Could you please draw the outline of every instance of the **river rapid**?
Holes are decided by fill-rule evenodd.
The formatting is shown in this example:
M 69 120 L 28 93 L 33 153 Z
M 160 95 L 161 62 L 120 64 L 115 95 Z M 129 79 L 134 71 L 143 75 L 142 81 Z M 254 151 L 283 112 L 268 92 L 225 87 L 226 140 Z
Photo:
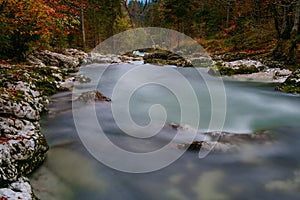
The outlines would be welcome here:
M 232 153 L 216 153 L 212 152 L 205 157 L 200 159 L 197 152 L 186 151 L 179 159 L 162 169 L 147 173 L 126 173 L 111 168 L 103 164 L 92 156 L 82 141 L 75 123 L 78 123 L 73 115 L 72 109 L 82 110 L 80 117 L 88 119 L 90 113 L 83 111 L 91 107 L 95 108 L 97 118 L 102 129 L 110 140 L 116 145 L 126 150 L 139 153 L 153 151 L 161 148 L 174 138 L 174 130 L 166 126 L 161 129 L 158 135 L 148 138 L 137 138 L 127 135 L 114 120 L 112 105 L 123 105 L 121 96 L 126 94 L 137 83 L 135 79 L 127 79 L 119 90 L 119 94 L 114 94 L 114 88 L 123 75 L 135 68 L 138 64 L 117 64 L 109 66 L 103 73 L 100 82 L 98 70 L 105 67 L 100 64 L 92 64 L 81 68 L 79 73 L 91 78 L 92 82 L 80 85 L 77 89 L 82 92 L 97 89 L 106 96 L 112 98 L 112 102 L 96 102 L 95 105 L 80 103 L 72 106 L 72 92 L 65 92 L 54 95 L 49 107 L 50 111 L 41 121 L 42 129 L 51 148 L 48 153 L 48 157 L 44 165 L 31 176 L 31 182 L 37 196 L 43 199 L 87 199 L 91 200 L 96 199 L 182 199 L 216 200 L 243 199 L 298 199 L 300 195 L 300 96 L 287 94 L 275 91 L 273 83 L 253 82 L 241 82 L 230 80 L 224 81 L 225 101 L 226 112 L 224 124 L 221 129 L 210 124 L 212 117 L 212 103 L 209 88 L 206 84 L 207 79 L 213 85 L 216 78 L 207 74 L 205 69 L 173 68 L 185 77 L 191 85 L 197 98 L 200 116 L 199 125 L 190 129 L 197 128 L 198 132 L 215 131 L 226 131 L 236 133 L 249 133 L 259 130 L 269 130 L 273 132 L 275 140 L 261 144 L 248 145 L 238 152 Z M 149 84 L 139 88 L 132 94 L 128 106 L 133 122 L 141 126 L 145 126 L 150 123 L 149 110 L 152 105 L 161 104 L 167 113 L 166 124 L 174 122 L 184 125 L 191 125 L 187 122 L 198 117 L 192 113 L 183 124 L 180 117 L 182 112 L 180 103 L 175 94 L 166 88 L 156 84 Z M 165 68 L 147 64 L 141 66 L 151 69 L 147 77 L 154 83 L 160 82 L 173 83 L 175 78 L 171 74 L 165 73 Z M 86 121 L 85 132 L 97 132 L 96 124 Z M 221 115 L 224 108 L 215 108 L 215 115 Z M 120 114 L 123 125 L 128 123 L 128 118 Z M 222 92 L 223 86 L 216 88 Z M 180 82 L 177 87 L 181 90 Z M 126 128 L 130 130 L 130 123 Z M 175 148 L 174 151 L 181 151 Z

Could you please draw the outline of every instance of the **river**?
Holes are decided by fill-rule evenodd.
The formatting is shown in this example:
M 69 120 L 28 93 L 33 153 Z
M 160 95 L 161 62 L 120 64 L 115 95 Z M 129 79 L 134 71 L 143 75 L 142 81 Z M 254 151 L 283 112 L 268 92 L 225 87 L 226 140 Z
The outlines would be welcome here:
M 98 85 L 99 69 L 104 68 L 101 64 L 91 64 L 81 69 L 80 73 L 92 79 L 91 83 L 81 84 L 78 88 L 81 92 L 92 90 L 96 87 L 100 91 L 106 96 L 112 98 L 112 102 L 96 102 L 96 105 L 80 103 L 72 107 L 72 92 L 65 92 L 54 95 L 49 107 L 50 111 L 41 121 L 42 129 L 51 148 L 48 153 L 48 157 L 44 165 L 31 176 L 31 181 L 37 195 L 42 199 L 138 199 L 188 199 L 211 200 L 244 199 L 298 199 L 300 195 L 300 96 L 275 92 L 273 83 L 249 82 L 242 82 L 227 80 L 217 87 L 213 86 L 217 93 L 225 92 L 225 99 L 212 110 L 213 104 L 207 83 L 216 85 L 215 78 L 205 74 L 206 69 L 172 68 L 173 71 L 178 71 L 191 85 L 195 94 L 200 115 L 198 127 L 194 127 L 193 120 L 198 118 L 192 111 L 189 116 L 184 118 L 184 124 L 191 125 L 191 129 L 197 128 L 199 132 L 222 130 L 237 133 L 247 133 L 259 130 L 271 130 L 276 138 L 275 142 L 260 144 L 247 145 L 241 151 L 234 153 L 216 153 L 212 152 L 205 157 L 200 159 L 197 152 L 188 151 L 172 163 L 161 169 L 146 173 L 127 173 L 110 168 L 93 157 L 82 140 L 82 129 L 88 133 L 97 131 L 96 124 L 89 122 L 90 108 L 94 109 L 101 128 L 112 142 L 121 148 L 137 153 L 153 151 L 161 148 L 174 138 L 174 130 L 168 126 L 164 126 L 157 135 L 147 138 L 137 138 L 126 135 L 120 126 L 127 130 L 131 129 L 127 116 L 122 114 L 124 104 L 122 96 L 127 95 L 128 91 L 145 78 L 152 83 L 138 88 L 131 96 L 128 106 L 133 122 L 140 126 L 145 126 L 150 123 L 159 123 L 161 113 L 158 107 L 158 116 L 153 115 L 156 120 L 151 121 L 148 112 L 152 105 L 159 104 L 164 107 L 167 117 L 163 119 L 168 123 L 182 123 L 182 106 L 188 110 L 195 110 L 193 99 L 184 100 L 185 106 L 177 99 L 177 94 L 156 83 L 174 84 L 177 89 L 185 94 L 189 93 L 181 87 L 183 83 L 176 83 L 176 75 L 166 72 L 165 68 L 147 64 L 141 66 L 149 69 L 147 76 L 124 79 L 118 90 L 114 91 L 116 85 L 123 75 L 135 68 L 139 64 L 117 64 L 109 66 L 104 72 Z M 88 119 L 78 135 L 78 118 L 74 119 L 72 108 L 80 111 L 81 119 Z M 219 117 L 225 113 L 225 120 L 221 130 L 217 125 L 211 124 L 211 120 L 214 116 Z M 118 125 L 114 118 L 117 114 L 121 118 Z M 121 110 L 114 114 L 113 105 Z M 174 152 L 181 151 L 173 147 Z M 217 106 L 225 105 L 225 109 Z M 175 142 L 183 142 L 181 138 Z M 122 169 L 122 160 L 120 165 Z

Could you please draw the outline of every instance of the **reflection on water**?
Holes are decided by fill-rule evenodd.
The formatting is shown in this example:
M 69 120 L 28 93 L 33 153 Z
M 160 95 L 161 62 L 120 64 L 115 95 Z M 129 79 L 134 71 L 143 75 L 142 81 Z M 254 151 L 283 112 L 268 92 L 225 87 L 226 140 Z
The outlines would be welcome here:
M 240 153 L 211 153 L 203 159 L 198 159 L 198 152 L 187 152 L 179 159 L 164 169 L 144 174 L 135 174 L 123 173 L 109 168 L 94 159 L 83 146 L 76 132 L 72 114 L 71 96 L 69 92 L 58 94 L 52 97 L 55 101 L 50 105 L 50 113 L 42 119 L 42 128 L 51 147 L 45 164 L 36 172 L 32 175 L 31 179 L 37 195 L 42 199 L 158 199 L 188 199 L 211 200 L 248 199 L 298 199 L 300 194 L 300 129 L 299 125 L 300 117 L 300 106 L 299 97 L 275 92 L 270 84 L 246 83 L 233 82 L 227 81 L 226 85 L 227 105 L 227 115 L 224 130 L 236 132 L 248 132 L 260 129 L 272 129 L 275 135 L 276 141 L 258 145 L 245 145 Z M 147 139 L 139 139 L 130 137 L 123 133 L 113 120 L 111 110 L 110 103 L 97 103 L 97 112 L 99 121 L 108 137 L 117 145 L 130 151 L 141 152 L 158 149 L 165 145 L 173 136 L 173 130 L 166 127 L 155 137 Z M 130 103 L 131 114 L 136 123 L 143 125 L 149 123 L 149 117 L 147 112 L 150 106 L 157 103 L 164 105 L 168 115 L 167 121 L 179 122 L 178 114 L 181 111 L 174 95 L 165 89 L 157 86 L 148 86 L 140 89 L 134 94 Z M 210 101 L 201 78 L 185 69 L 179 69 L 190 80 L 197 93 L 201 115 L 201 128 L 205 129 L 209 122 L 210 114 Z M 110 98 L 116 81 L 126 70 L 130 69 L 131 65 L 117 66 L 111 66 L 98 87 L 103 93 Z M 93 82 L 82 87 L 87 90 L 93 86 Z M 85 67 L 81 73 L 87 73 L 90 69 Z M 165 75 L 155 77 L 158 78 L 173 78 Z M 91 68 L 98 67 L 92 64 Z

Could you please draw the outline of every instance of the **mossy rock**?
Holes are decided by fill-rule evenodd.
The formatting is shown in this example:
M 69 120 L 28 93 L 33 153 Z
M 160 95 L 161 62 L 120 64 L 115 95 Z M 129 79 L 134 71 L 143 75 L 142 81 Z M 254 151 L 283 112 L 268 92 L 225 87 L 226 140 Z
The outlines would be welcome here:
M 237 67 L 224 66 L 220 65 L 216 65 L 216 67 L 220 74 L 224 76 L 230 76 L 238 74 L 249 74 L 256 73 L 260 71 L 261 71 L 261 69 L 253 65 L 249 66 L 243 65 L 241 65 Z
M 277 88 L 274 89 L 281 91 L 289 93 L 295 93 L 300 94 L 300 69 L 297 69 L 287 78 L 285 82 L 275 87 Z
M 103 94 L 96 90 L 92 91 L 90 91 L 82 93 L 78 98 L 77 101 L 86 102 L 86 103 L 89 102 L 101 101 L 106 102 L 111 102 L 111 99 L 103 95 Z
M 60 90 L 58 86 L 58 82 L 64 80 L 69 74 L 69 73 L 61 69 L 42 66 L 37 66 L 31 67 L 33 66 L 15 65 L 9 66 L 1 66 L 0 69 L 1 74 L 0 79 L 0 87 L 6 87 L 8 83 L 14 84 L 19 81 L 27 82 L 32 84 L 36 86 L 36 90 L 40 92 L 45 96 L 49 96 Z
M 183 67 L 193 67 L 192 63 L 179 55 L 176 54 L 171 52 L 162 50 L 158 50 L 157 52 L 154 52 L 146 54 L 143 58 L 144 59 L 144 63 L 148 63 L 158 65 L 173 65 Z

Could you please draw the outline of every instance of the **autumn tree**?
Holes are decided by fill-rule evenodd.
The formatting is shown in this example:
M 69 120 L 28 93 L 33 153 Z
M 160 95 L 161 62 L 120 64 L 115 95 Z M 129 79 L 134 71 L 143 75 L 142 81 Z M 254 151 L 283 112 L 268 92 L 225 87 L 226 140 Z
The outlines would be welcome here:
M 51 45 L 51 40 L 58 36 L 67 35 L 71 33 L 79 23 L 74 7 L 68 6 L 72 4 L 76 7 L 72 1 L 67 0 L 63 1 L 29 0 L 0 0 L 0 53 L 3 58 L 11 58 L 16 57 L 20 59 L 24 58 L 26 54 L 32 51 L 38 46 Z
M 87 49 L 93 48 L 99 44 L 102 41 L 112 36 L 117 32 L 114 31 L 118 32 L 129 27 L 128 23 L 128 18 L 122 13 L 121 4 L 121 0 L 86 0 L 86 4 L 83 12 L 84 18 L 84 25 L 86 40 L 86 45 Z
M 298 54 L 297 50 L 297 46 L 299 34 L 299 30 L 297 30 L 299 25 L 300 5 L 299 1 L 291 0 L 293 1 L 287 0 L 272 0 L 265 2 L 272 7 L 275 28 L 277 32 L 278 38 L 278 42 L 275 48 L 272 53 L 275 59 L 285 61 L 289 64 L 295 64 L 297 60 Z

